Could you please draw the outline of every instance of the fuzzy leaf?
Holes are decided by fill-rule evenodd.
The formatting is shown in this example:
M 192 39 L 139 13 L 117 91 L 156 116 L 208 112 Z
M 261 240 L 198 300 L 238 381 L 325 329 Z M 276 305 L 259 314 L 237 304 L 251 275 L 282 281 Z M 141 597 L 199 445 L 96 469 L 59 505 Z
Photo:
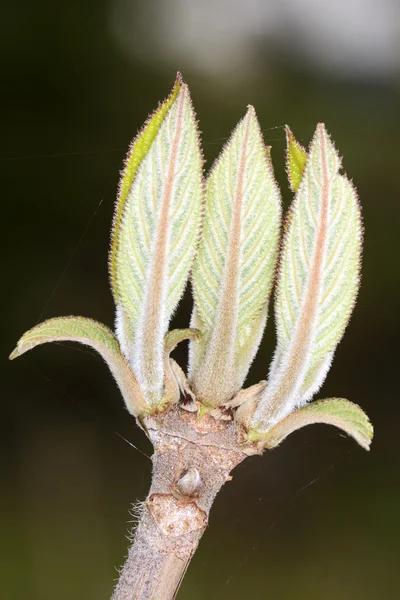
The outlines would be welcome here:
M 141 393 L 138 383 L 125 358 L 120 351 L 118 340 L 108 327 L 91 319 L 80 317 L 61 317 L 48 320 L 27 331 L 19 340 L 16 348 L 10 356 L 11 360 L 23 354 L 34 347 L 47 342 L 70 341 L 78 342 L 92 347 L 100 354 L 108 365 L 120 389 L 129 412 L 135 416 L 139 416 L 146 413 L 147 408 Z
M 273 448 L 280 444 L 289 434 L 307 425 L 321 423 L 333 425 L 341 429 L 351 436 L 364 448 L 368 451 L 373 435 L 373 428 L 367 416 L 359 406 L 347 400 L 339 398 L 332 398 L 325 400 L 321 400 L 314 402 L 295 411 L 280 421 L 265 434 L 258 435 L 256 431 L 249 432 L 249 437 L 254 441 L 259 441 L 267 448 Z
M 120 197 L 114 221 L 114 240 L 110 258 L 111 274 L 117 306 L 117 336 L 140 384 L 149 405 L 156 405 L 162 398 L 164 379 L 163 365 L 164 339 L 170 318 L 184 290 L 193 259 L 199 230 L 202 200 L 202 163 L 197 126 L 188 88 L 179 77 L 169 98 L 150 119 L 133 145 L 121 184 Z
M 240 122 L 214 165 L 208 178 L 206 196 L 206 213 L 201 242 L 193 271 L 193 285 L 195 304 L 192 326 L 201 329 L 203 339 L 191 347 L 190 366 L 190 380 L 201 402 L 209 406 L 220 406 L 240 389 L 260 340 L 265 324 L 267 303 L 275 271 L 280 223 L 280 194 L 273 175 L 269 149 L 265 147 L 259 125 L 253 107 L 249 107 L 247 114 Z
M 296 140 L 293 134 L 288 126 L 286 126 L 286 138 L 287 142 L 286 155 L 286 167 L 290 185 L 290 189 L 294 192 L 298 190 L 304 171 L 307 158 L 306 152 L 302 145 Z
M 303 178 L 290 210 L 282 255 L 276 296 L 277 348 L 271 369 L 267 388 L 253 418 L 253 426 L 260 422 L 267 430 L 308 398 L 311 392 L 315 393 L 326 375 L 334 351 L 343 334 L 353 308 L 358 288 L 362 233 L 361 219 L 356 193 L 351 183 L 346 177 L 339 175 L 340 159 L 323 125 L 319 125 L 312 142 Z

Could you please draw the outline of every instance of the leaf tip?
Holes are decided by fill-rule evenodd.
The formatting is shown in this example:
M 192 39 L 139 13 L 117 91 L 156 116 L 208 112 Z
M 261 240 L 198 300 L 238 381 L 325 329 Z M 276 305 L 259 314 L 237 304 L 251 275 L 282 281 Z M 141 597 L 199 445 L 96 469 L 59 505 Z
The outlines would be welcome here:
M 9 360 L 13 360 L 19 356 L 19 350 L 18 345 L 11 353 L 9 356 Z
M 334 164 L 337 172 L 342 168 L 342 158 L 339 154 L 336 148 L 335 144 L 327 130 L 325 123 L 320 122 L 317 125 L 315 133 L 313 140 L 318 140 L 319 138 L 320 143 L 325 143 L 325 144 L 335 156 L 335 160 Z
M 370 451 L 371 444 L 374 436 L 374 427 L 366 415 L 367 422 L 366 425 L 366 433 L 364 441 L 364 443 L 360 443 L 360 444 L 366 451 Z
M 321 122 L 319 122 L 316 127 L 316 136 L 318 136 L 321 138 L 323 137 L 330 141 L 332 143 L 330 136 L 330 135 L 327 130 L 325 123 Z
M 254 126 L 255 125 L 258 129 L 261 136 L 261 130 L 260 126 L 254 106 L 249 104 L 248 106 L 247 104 L 247 109 L 242 121 L 247 121 Z
M 159 107 L 160 108 L 161 107 L 172 98 L 176 98 L 177 95 L 180 91 L 182 87 L 187 85 L 183 82 L 183 77 L 180 71 L 179 70 L 176 74 L 175 80 L 169 95 L 168 96 L 164 101 L 160 102 Z M 152 115 L 149 116 L 150 120 Z
M 289 142 L 294 142 L 295 140 L 295 138 L 289 126 L 289 125 L 286 124 L 285 127 L 285 131 L 287 143 L 289 146 Z

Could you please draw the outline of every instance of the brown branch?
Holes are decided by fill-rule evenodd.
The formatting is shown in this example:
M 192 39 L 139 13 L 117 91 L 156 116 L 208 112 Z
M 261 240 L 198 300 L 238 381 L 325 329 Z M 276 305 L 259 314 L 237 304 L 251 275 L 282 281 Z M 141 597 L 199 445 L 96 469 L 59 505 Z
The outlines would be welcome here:
M 247 456 L 238 445 L 236 426 L 230 421 L 218 421 L 207 414 L 200 422 L 195 414 L 182 410 L 173 410 L 145 421 L 147 432 L 154 446 L 152 483 L 128 557 L 111 600 L 174 600 L 190 561 L 207 526 L 209 512 L 216 495 L 224 483 L 231 478 L 229 472 Z

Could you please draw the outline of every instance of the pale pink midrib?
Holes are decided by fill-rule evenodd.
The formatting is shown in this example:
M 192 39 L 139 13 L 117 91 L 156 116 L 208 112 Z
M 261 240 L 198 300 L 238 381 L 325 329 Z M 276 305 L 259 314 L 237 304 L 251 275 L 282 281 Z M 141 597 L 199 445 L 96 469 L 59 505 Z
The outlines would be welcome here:
M 170 228 L 169 215 L 177 158 L 177 154 L 182 132 L 183 110 L 186 93 L 186 86 L 182 85 L 179 101 L 175 135 L 171 146 L 170 159 L 167 177 L 164 188 L 156 235 L 156 242 L 149 279 L 150 285 L 145 301 L 141 341 L 141 352 L 142 370 L 145 374 L 146 384 L 151 387 L 163 382 L 154 382 L 154 375 L 157 365 L 162 358 L 162 348 L 159 348 L 162 322 L 162 313 L 164 309 L 164 288 L 168 263 L 167 259 L 168 233 Z
M 297 329 L 296 336 L 291 345 L 290 354 L 286 359 L 287 369 L 281 374 L 279 384 L 272 396 L 267 399 L 270 407 L 268 418 L 273 419 L 280 410 L 284 400 L 292 395 L 299 383 L 299 376 L 302 372 L 304 364 L 308 357 L 314 333 L 320 294 L 321 279 L 323 275 L 324 257 L 328 228 L 328 216 L 330 197 L 330 182 L 328 172 L 324 132 L 320 127 L 319 132 L 321 147 L 321 155 L 322 175 L 320 220 L 311 270 L 307 291 Z
M 238 314 L 238 286 L 241 249 L 242 211 L 244 178 L 247 160 L 247 148 L 250 131 L 250 115 L 247 115 L 239 166 L 237 176 L 236 192 L 234 196 L 232 212 L 232 220 L 230 229 L 227 259 L 225 264 L 222 291 L 217 313 L 216 323 L 209 346 L 209 351 L 206 356 L 204 366 L 208 376 L 206 384 L 211 390 L 216 387 L 215 378 L 217 377 L 222 384 L 227 383 L 225 379 L 232 376 L 230 372 L 233 366 L 232 362 L 235 354 L 235 337 Z

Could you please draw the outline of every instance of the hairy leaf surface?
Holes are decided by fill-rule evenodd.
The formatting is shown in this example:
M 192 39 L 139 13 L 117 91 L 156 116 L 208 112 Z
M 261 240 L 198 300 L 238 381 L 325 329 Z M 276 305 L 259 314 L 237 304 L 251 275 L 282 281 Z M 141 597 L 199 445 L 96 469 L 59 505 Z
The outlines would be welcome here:
M 202 332 L 202 339 L 191 351 L 190 377 L 201 401 L 208 405 L 216 406 L 227 400 L 240 388 L 256 350 L 253 340 L 259 342 L 265 323 L 267 303 L 275 271 L 280 221 L 280 195 L 273 174 L 269 150 L 264 145 L 259 125 L 253 107 L 249 107 L 247 114 L 238 125 L 212 169 L 207 182 L 206 203 L 206 213 L 201 242 L 193 271 L 193 285 L 195 301 L 195 312 L 191 324 Z
M 355 439 L 364 449 L 368 450 L 373 436 L 373 428 L 367 416 L 359 406 L 347 400 L 339 398 L 328 399 L 316 401 L 293 412 L 275 425 L 265 434 L 260 436 L 255 432 L 250 436 L 252 439 L 261 441 L 266 448 L 272 448 L 278 445 L 291 433 L 307 425 L 321 423 L 333 425 L 344 431 Z
M 165 119 L 167 113 L 176 99 L 182 84 L 182 79 L 180 74 L 178 74 L 175 84 L 169 96 L 149 118 L 139 133 L 133 141 L 127 155 L 119 186 L 119 191 L 114 214 L 112 230 L 112 240 L 109 260 L 110 278 L 113 292 L 116 303 L 118 303 L 119 295 L 117 281 L 117 256 L 122 219 L 126 202 L 133 182 L 139 168 L 143 160 L 148 153 L 162 124 Z
M 310 390 L 317 391 L 316 382 L 322 383 L 329 367 L 333 352 L 341 338 L 350 316 L 358 289 L 362 233 L 361 219 L 356 193 L 351 183 L 346 177 L 339 175 L 340 159 L 323 125 L 319 125 L 312 143 L 304 174 L 289 214 L 280 267 L 276 298 L 276 315 L 278 343 L 266 391 L 253 419 L 253 425 L 258 421 L 269 427 L 308 398 Z
M 146 412 L 146 405 L 142 396 L 138 383 L 125 358 L 121 353 L 119 344 L 117 339 L 110 329 L 104 325 L 91 319 L 80 317 L 60 317 L 47 320 L 26 332 L 18 342 L 17 346 L 9 358 L 14 359 L 37 346 L 48 342 L 67 341 L 78 342 L 92 347 L 100 354 L 108 365 L 121 391 L 128 409 L 135 417 Z
M 139 148 L 139 158 L 135 157 L 135 143 L 128 162 L 134 160 L 134 164 L 139 163 L 133 176 L 129 170 L 121 185 L 122 210 L 118 204 L 114 240 L 115 248 L 111 256 L 111 261 L 117 305 L 117 333 L 124 352 L 129 360 L 149 403 L 156 404 L 161 399 L 163 388 L 163 366 L 164 338 L 170 318 L 184 290 L 193 259 L 199 230 L 202 199 L 202 159 L 196 122 L 187 86 L 178 79 L 171 96 L 149 121 L 142 135 L 147 135 L 146 140 Z M 124 180 L 128 176 L 129 185 Z

